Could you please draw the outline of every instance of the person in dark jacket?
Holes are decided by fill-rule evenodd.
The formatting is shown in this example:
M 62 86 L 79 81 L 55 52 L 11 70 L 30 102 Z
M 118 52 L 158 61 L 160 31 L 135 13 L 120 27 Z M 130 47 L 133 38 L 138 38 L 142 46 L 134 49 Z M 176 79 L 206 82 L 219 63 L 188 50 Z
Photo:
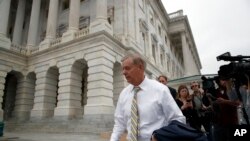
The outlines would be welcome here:
M 168 78 L 164 75 L 160 75 L 157 79 L 159 82 L 165 85 L 169 88 L 170 92 L 174 99 L 176 99 L 177 91 L 173 88 L 169 86 L 167 86 Z

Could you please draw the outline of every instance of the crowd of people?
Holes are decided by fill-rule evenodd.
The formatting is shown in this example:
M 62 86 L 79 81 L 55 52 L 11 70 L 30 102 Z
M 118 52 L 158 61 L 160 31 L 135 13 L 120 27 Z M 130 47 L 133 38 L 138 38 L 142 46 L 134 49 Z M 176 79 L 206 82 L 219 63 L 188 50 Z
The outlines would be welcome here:
M 239 97 L 232 85 L 232 81 L 229 79 L 218 78 L 217 81 L 218 88 L 213 90 L 203 87 L 197 82 L 193 82 L 188 86 L 184 85 L 180 85 L 177 90 L 167 85 L 168 79 L 165 75 L 161 75 L 155 80 L 150 79 L 145 76 L 146 63 L 139 54 L 130 54 L 122 59 L 122 72 L 129 84 L 126 88 L 123 89 L 119 97 L 114 116 L 115 118 L 115 122 L 110 141 L 119 141 L 120 136 L 127 130 L 127 139 L 130 141 L 149 141 L 186 140 L 187 137 L 190 140 L 197 140 L 204 141 L 208 140 L 215 141 L 228 141 L 229 139 L 227 128 L 228 125 L 234 125 L 239 124 L 238 111 L 238 107 L 242 105 L 250 104 L 249 85 L 241 87 L 241 93 L 242 97 L 239 100 Z M 248 119 L 245 119 L 241 124 L 248 124 Z M 250 111 L 247 111 L 248 116 Z M 192 89 L 189 91 L 189 87 Z
M 226 141 L 230 140 L 229 129 L 230 126 L 239 125 L 249 125 L 250 115 L 250 99 L 249 88 L 250 90 L 249 79 L 248 82 L 240 85 L 239 90 L 239 94 L 237 94 L 235 87 L 231 78 L 222 78 L 217 76 L 211 81 L 210 79 L 210 83 L 217 83 L 217 88 L 213 87 L 211 88 L 204 86 L 202 88 L 198 82 L 194 82 L 190 83 L 191 93 L 189 91 L 188 86 L 184 85 L 179 85 L 176 96 L 174 98 L 177 104 L 181 110 L 186 119 L 187 124 L 192 127 L 207 134 L 209 140 L 216 141 Z M 167 81 L 167 76 L 162 75 L 158 77 L 158 81 L 167 86 L 167 83 L 162 83 Z M 245 116 L 242 111 L 242 107 L 246 108 L 245 109 Z M 164 77 L 165 81 L 161 81 Z M 170 89 L 171 93 L 175 90 L 171 90 Z

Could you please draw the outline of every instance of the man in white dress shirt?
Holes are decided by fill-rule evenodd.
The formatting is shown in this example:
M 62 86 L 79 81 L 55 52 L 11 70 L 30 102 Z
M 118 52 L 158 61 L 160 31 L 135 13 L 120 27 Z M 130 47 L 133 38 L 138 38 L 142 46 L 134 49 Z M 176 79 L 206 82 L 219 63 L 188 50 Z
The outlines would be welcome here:
M 186 120 L 181 111 L 172 97 L 168 88 L 155 80 L 148 79 L 144 74 L 145 69 L 146 65 L 145 61 L 137 54 L 131 54 L 126 56 L 122 60 L 122 64 L 123 74 L 129 84 L 126 88 L 124 88 L 119 97 L 115 113 L 115 123 L 111 137 L 110 141 L 119 141 L 122 134 L 127 130 L 128 134 L 127 139 L 130 141 L 131 131 L 130 132 L 131 124 L 131 106 L 134 95 L 133 88 L 136 86 L 141 88 L 137 94 L 137 102 L 139 114 L 139 130 L 138 141 L 150 141 L 151 136 L 153 131 L 169 124 L 171 121 L 176 120 L 185 123 Z

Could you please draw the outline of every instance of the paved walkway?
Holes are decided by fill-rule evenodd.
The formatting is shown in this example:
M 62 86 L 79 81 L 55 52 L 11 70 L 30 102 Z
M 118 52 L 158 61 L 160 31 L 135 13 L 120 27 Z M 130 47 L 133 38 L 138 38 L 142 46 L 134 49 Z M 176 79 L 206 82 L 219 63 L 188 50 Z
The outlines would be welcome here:
M 3 136 L 4 137 L 0 137 L 0 141 L 108 141 L 108 139 L 104 139 L 100 137 L 102 136 L 95 134 L 89 134 L 85 133 L 81 134 L 77 134 L 69 133 L 71 134 L 65 133 L 67 134 L 57 133 L 59 134 L 52 133 L 54 134 L 46 133 L 32 133 L 14 132 L 5 132 Z

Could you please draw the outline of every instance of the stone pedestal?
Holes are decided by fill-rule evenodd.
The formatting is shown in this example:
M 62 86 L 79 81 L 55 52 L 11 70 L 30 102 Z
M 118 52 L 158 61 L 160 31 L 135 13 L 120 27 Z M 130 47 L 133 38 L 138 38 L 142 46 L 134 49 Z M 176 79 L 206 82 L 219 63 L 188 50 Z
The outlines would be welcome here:
M 90 24 L 90 33 L 93 33 L 101 31 L 105 31 L 112 35 L 113 35 L 113 31 L 111 26 L 107 21 L 103 20 L 96 20 Z
M 76 31 L 72 30 L 68 30 L 67 32 L 63 33 L 62 40 L 62 42 L 67 42 L 75 39 L 75 35 Z
M 31 118 L 39 118 L 37 119 L 48 118 L 53 117 L 56 104 L 57 88 L 57 84 L 58 74 L 57 69 L 51 69 L 48 71 L 47 72 L 48 68 L 44 66 L 42 67 L 41 67 L 36 71 L 37 77 L 35 91 L 34 105 L 32 110 L 31 113 Z
M 81 98 L 82 90 L 82 80 L 83 66 L 82 64 L 77 62 L 72 65 L 64 65 L 67 63 L 62 62 L 61 64 L 64 66 L 59 66 L 60 68 L 59 72 L 60 72 L 59 80 L 58 101 L 57 107 L 55 109 L 55 115 L 54 113 L 55 118 L 65 118 L 70 119 L 77 118 L 81 118 L 83 114 L 83 109 L 81 106 L 81 102 L 82 96 Z
M 91 55 L 87 55 L 88 60 L 88 68 L 89 66 L 88 73 L 88 91 L 87 95 L 88 99 L 87 100 L 87 104 L 85 107 L 84 111 L 85 115 L 98 114 L 113 114 L 114 112 L 113 97 L 113 69 L 114 63 L 110 60 L 114 60 L 114 58 L 105 58 L 105 53 L 103 52 L 95 52 L 97 53 Z M 103 56 L 99 58 L 96 54 L 102 55 Z
M 39 47 L 39 51 L 44 50 L 50 47 L 50 46 L 52 39 L 46 38 L 48 39 L 46 39 L 40 43 Z

